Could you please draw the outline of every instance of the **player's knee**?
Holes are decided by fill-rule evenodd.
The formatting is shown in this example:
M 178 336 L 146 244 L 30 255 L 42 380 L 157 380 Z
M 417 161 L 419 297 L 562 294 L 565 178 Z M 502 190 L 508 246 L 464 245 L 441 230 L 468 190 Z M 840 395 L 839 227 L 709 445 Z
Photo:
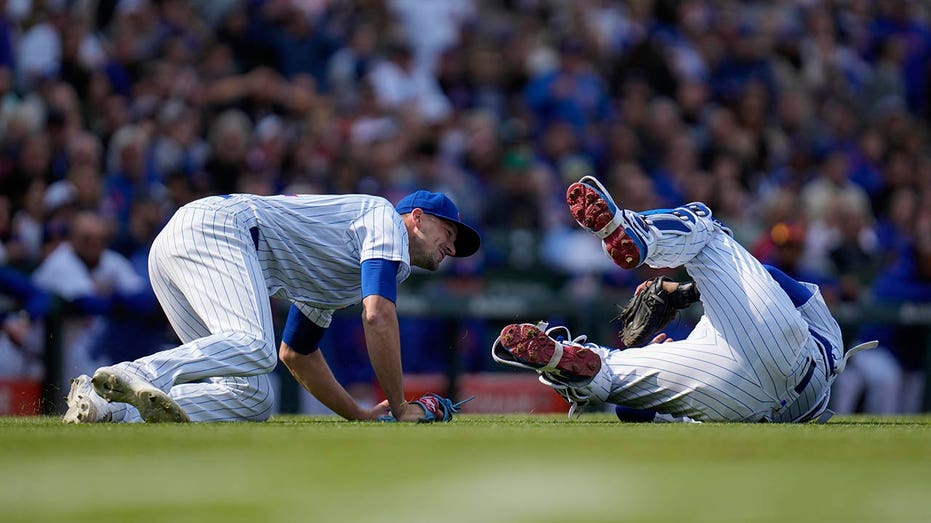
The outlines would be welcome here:
M 270 386 L 260 391 L 261 394 L 259 400 L 250 406 L 251 415 L 248 417 L 252 421 L 265 421 L 270 417 L 273 412 L 274 406 L 274 395 Z
M 256 374 L 263 374 L 271 372 L 275 369 L 278 360 L 276 351 L 272 344 L 261 337 L 256 336 L 246 333 L 240 333 L 236 336 L 238 344 L 244 348 L 243 353 L 251 358 L 254 369 Z
M 238 400 L 237 411 L 245 421 L 266 421 L 274 411 L 275 403 L 274 389 L 268 374 L 263 374 L 244 378 L 235 378 L 231 380 L 231 388 L 236 392 Z
M 259 368 L 264 372 L 269 373 L 275 370 L 278 360 L 277 355 L 274 348 L 263 342 L 264 347 L 261 353 L 261 357 L 258 362 L 259 364 Z

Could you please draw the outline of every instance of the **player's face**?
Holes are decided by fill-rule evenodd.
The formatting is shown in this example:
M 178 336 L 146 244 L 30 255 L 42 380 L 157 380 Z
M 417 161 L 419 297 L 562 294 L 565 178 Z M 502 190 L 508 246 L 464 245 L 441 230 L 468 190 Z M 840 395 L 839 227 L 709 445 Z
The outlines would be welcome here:
M 432 271 L 436 270 L 445 257 L 455 254 L 455 244 L 457 229 L 453 224 L 431 215 L 423 213 L 419 213 L 413 218 L 416 225 L 410 236 L 410 252 L 411 264 Z

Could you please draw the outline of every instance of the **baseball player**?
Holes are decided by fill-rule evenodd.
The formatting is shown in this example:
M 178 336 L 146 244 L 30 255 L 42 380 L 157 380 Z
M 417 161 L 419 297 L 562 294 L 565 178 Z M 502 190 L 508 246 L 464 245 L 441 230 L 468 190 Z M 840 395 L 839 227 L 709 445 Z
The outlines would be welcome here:
M 572 403 L 570 413 L 586 402 L 608 402 L 616 405 L 621 420 L 668 421 L 800 422 L 831 417 L 827 407 L 832 382 L 843 369 L 849 356 L 876 343 L 856 347 L 844 354 L 840 329 L 815 285 L 795 281 L 774 268 L 765 268 L 732 238 L 729 230 L 712 217 L 711 211 L 702 203 L 638 213 L 619 208 L 598 180 L 587 176 L 570 186 L 566 194 L 570 212 L 580 225 L 602 239 L 605 251 L 618 266 L 630 270 L 645 263 L 654 268 L 684 266 L 694 279 L 694 290 L 666 280 L 650 291 L 651 284 L 640 285 L 637 293 L 654 292 L 653 305 L 676 294 L 693 295 L 703 304 L 704 314 L 685 340 L 668 341 L 662 333 L 645 346 L 618 350 L 587 342 L 584 336 L 573 339 L 565 327 L 546 329 L 546 325 L 517 324 L 506 326 L 492 348 L 496 361 L 539 371 L 543 382 L 552 386 Z
M 292 301 L 278 355 L 298 381 L 330 409 L 348 420 L 388 418 L 402 421 L 447 420 L 451 403 L 434 396 L 412 407 L 404 398 L 398 322 L 395 305 L 397 286 L 410 275 L 412 265 L 434 271 L 447 256 L 468 257 L 480 247 L 477 231 L 463 223 L 455 203 L 441 193 L 418 191 L 403 198 L 394 208 L 383 198 L 366 195 L 321 196 L 305 195 L 263 197 L 244 194 L 207 197 L 180 208 L 154 241 L 148 267 L 154 291 L 183 345 L 132 361 L 98 369 L 92 378 L 85 375 L 72 380 L 64 422 L 209 421 L 266 420 L 272 412 L 273 394 L 269 375 L 277 363 L 269 296 Z M 317 346 L 335 311 L 362 301 L 362 317 L 369 358 L 387 400 L 370 409 L 361 408 L 334 377 Z

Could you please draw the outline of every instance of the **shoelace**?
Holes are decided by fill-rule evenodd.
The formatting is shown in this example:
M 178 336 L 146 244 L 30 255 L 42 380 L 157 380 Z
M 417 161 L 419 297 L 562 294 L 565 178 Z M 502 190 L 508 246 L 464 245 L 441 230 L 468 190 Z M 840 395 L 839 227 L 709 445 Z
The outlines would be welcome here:
M 580 393 L 580 389 L 565 382 L 551 373 L 541 373 L 540 379 L 550 386 L 571 405 L 568 412 L 568 417 L 572 420 L 573 415 L 581 416 L 581 412 L 577 412 L 581 408 L 588 404 L 592 394 L 584 394 Z M 544 322 L 539 322 L 538 327 L 548 336 L 564 344 L 567 339 L 571 339 L 571 343 L 584 346 L 598 347 L 596 343 L 587 343 L 587 335 L 580 335 L 573 338 L 569 329 L 565 326 L 556 326 L 548 328 L 548 324 Z M 564 332 L 564 335 L 558 334 L 559 331 Z
M 557 326 L 546 328 L 544 323 L 544 333 L 548 336 L 562 343 L 571 338 L 571 342 L 570 343 L 581 345 L 585 345 L 587 340 L 587 335 L 580 335 L 572 339 L 568 327 L 564 326 Z M 565 336 L 559 335 L 554 336 L 553 333 L 560 330 L 565 332 Z
M 582 413 L 577 410 L 587 405 L 592 395 L 591 393 L 585 393 L 579 388 L 566 383 L 550 373 L 543 373 L 539 379 L 551 387 L 571 405 L 567 416 L 571 419 L 576 413 L 579 417 Z

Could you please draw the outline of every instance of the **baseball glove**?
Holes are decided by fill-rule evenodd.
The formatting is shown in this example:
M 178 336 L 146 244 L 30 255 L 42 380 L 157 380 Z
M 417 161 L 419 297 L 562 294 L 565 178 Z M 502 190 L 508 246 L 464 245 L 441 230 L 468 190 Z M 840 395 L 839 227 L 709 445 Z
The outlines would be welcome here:
M 424 418 L 420 420 L 421 423 L 444 422 L 448 422 L 452 420 L 454 413 L 458 413 L 463 404 L 474 399 L 474 395 L 462 401 L 455 403 L 450 399 L 446 398 L 434 393 L 427 393 L 416 400 L 410 402 L 411 405 L 416 405 L 422 408 L 425 414 Z M 391 414 L 380 417 L 377 421 L 388 422 L 395 422 L 398 420 Z
M 670 293 L 664 290 L 662 282 L 671 281 L 668 277 L 661 277 L 647 280 L 648 284 L 633 296 L 621 310 L 614 320 L 621 323 L 620 338 L 625 347 L 640 347 L 646 345 L 652 336 L 667 325 L 676 315 L 678 311 L 687 307 L 699 299 L 699 292 L 694 282 L 680 283 L 675 291 Z

